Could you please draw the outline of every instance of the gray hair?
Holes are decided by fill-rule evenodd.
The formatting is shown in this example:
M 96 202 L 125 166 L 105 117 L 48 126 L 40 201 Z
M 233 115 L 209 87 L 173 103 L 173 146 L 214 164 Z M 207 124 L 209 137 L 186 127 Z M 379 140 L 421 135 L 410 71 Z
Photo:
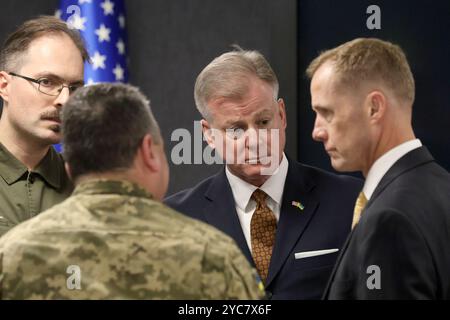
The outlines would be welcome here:
M 248 81 L 250 77 L 255 76 L 273 86 L 274 99 L 276 100 L 278 96 L 279 85 L 278 80 L 273 70 L 270 65 L 261 53 L 257 51 L 250 51 L 244 50 L 236 46 L 234 51 L 227 52 L 216 58 L 202 70 L 196 80 L 194 92 L 195 101 L 197 108 L 204 118 L 210 121 L 211 117 L 207 104 L 211 99 L 220 98 L 241 99 L 248 91 Z

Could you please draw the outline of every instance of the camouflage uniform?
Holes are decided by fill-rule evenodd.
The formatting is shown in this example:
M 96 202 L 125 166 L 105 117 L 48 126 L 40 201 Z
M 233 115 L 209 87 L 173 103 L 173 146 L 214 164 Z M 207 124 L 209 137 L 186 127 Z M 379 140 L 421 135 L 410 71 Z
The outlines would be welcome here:
M 255 299 L 262 298 L 263 291 L 258 283 L 256 274 L 230 237 L 203 223 L 184 216 L 156 201 L 144 190 L 129 182 L 106 180 L 92 180 L 79 185 L 70 198 L 13 229 L 0 239 L 0 293 L 2 299 Z M 78 269 L 77 275 L 73 268 Z

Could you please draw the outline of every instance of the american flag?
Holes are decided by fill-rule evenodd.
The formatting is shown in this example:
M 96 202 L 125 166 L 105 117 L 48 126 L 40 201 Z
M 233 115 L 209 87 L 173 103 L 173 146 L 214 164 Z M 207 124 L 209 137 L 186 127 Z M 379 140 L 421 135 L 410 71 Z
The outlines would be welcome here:
M 85 80 L 86 84 L 91 84 L 99 82 L 128 82 L 127 59 L 127 42 L 126 23 L 125 6 L 123 0 L 61 0 L 59 8 L 56 15 L 74 28 L 78 29 L 85 40 L 88 51 L 92 60 L 92 64 L 85 64 Z
M 54 15 L 65 21 L 72 27 L 79 30 L 85 41 L 92 63 L 93 64 L 85 63 L 84 80 L 87 85 L 103 82 L 128 82 L 128 76 L 127 39 L 126 24 L 125 5 L 123 0 L 60 0 L 59 8 Z M 61 145 L 55 145 L 56 151 L 61 152 Z

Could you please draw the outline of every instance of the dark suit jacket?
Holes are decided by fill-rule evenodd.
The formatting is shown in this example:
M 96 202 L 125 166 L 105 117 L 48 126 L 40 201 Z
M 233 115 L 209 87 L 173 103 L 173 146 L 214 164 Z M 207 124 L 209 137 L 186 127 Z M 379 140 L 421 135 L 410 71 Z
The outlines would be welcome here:
M 450 176 L 447 171 L 435 163 L 433 158 L 424 146 L 408 153 L 396 162 L 383 177 L 363 211 L 360 222 L 353 230 L 342 251 L 324 296 L 330 299 L 450 299 Z M 376 271 L 366 269 L 372 265 L 379 266 L 379 281 L 380 289 L 374 288 Z M 372 288 L 368 288 L 367 281 Z
M 311 167 L 306 166 L 290 160 L 285 184 L 275 242 L 266 285 L 269 299 L 320 299 L 338 254 L 336 253 L 296 260 L 293 255 L 298 252 L 338 248 L 342 246 L 351 229 L 352 212 L 356 198 L 362 187 L 362 181 L 348 176 L 339 176 Z M 209 223 L 232 237 L 254 267 L 254 263 L 239 221 L 231 188 L 226 177 L 225 169 L 217 174 L 208 178 L 193 188 L 178 193 L 166 199 L 166 204 L 189 216 Z M 292 201 L 300 201 L 304 206 L 304 211 L 292 205 Z

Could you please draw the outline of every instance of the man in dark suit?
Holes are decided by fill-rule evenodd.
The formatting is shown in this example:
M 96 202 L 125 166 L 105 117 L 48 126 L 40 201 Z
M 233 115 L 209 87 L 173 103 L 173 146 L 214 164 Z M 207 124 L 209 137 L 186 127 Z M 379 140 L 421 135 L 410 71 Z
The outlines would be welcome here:
M 203 131 L 208 143 L 226 162 L 226 167 L 217 174 L 208 178 L 193 188 L 176 194 L 166 200 L 167 204 L 188 215 L 211 224 L 234 238 L 244 254 L 255 267 L 264 283 L 269 299 L 318 299 L 322 294 L 338 253 L 351 229 L 352 208 L 362 183 L 354 178 L 334 175 L 315 168 L 300 164 L 284 155 L 286 119 L 284 100 L 278 98 L 278 81 L 272 69 L 260 52 L 238 50 L 222 54 L 210 63 L 198 76 L 195 87 L 195 98 L 197 107 L 204 118 L 202 122 Z
M 325 298 L 332 299 L 450 299 L 450 174 L 437 164 L 428 151 L 415 136 L 411 124 L 414 95 L 414 80 L 404 53 L 397 45 L 376 39 L 360 38 L 324 52 L 311 63 L 307 71 L 311 79 L 312 108 L 317 114 L 312 138 L 322 142 L 330 157 L 333 167 L 339 171 L 361 171 L 367 179 L 355 205 L 353 224 L 353 230 L 341 252 L 325 292 Z

